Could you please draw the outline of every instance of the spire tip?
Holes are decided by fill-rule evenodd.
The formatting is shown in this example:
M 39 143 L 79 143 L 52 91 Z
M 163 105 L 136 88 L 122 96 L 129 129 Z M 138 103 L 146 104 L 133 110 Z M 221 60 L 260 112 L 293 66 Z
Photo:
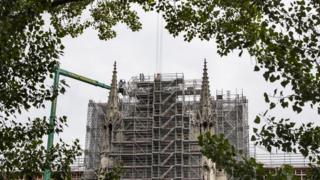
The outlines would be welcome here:
M 114 61 L 114 70 L 116 70 L 116 65 L 117 65 L 116 61 Z

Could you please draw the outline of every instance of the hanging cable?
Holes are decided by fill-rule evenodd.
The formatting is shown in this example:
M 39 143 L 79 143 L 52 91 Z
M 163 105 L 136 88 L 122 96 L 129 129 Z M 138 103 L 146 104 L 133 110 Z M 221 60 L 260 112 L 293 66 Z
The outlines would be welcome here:
M 157 16 L 156 33 L 156 73 L 161 73 L 162 59 L 163 47 L 162 49 L 163 39 L 163 21 L 160 13 L 159 12 Z

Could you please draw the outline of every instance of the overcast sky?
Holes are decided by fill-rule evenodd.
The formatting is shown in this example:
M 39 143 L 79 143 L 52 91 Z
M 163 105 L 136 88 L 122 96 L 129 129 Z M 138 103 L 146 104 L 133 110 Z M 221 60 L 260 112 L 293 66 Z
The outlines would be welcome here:
M 152 13 L 141 13 L 141 20 L 144 28 L 138 32 L 131 32 L 125 25 L 119 25 L 116 27 L 117 37 L 109 41 L 102 41 L 98 39 L 96 30 L 88 30 L 82 35 L 75 39 L 65 37 L 64 42 L 66 47 L 64 55 L 61 59 L 61 67 L 67 70 L 105 83 L 110 85 L 113 66 L 113 62 L 117 60 L 118 78 L 128 80 L 133 76 L 139 75 L 141 73 L 153 75 L 156 69 L 156 47 L 157 15 Z M 267 107 L 263 99 L 263 92 L 268 91 L 271 93 L 276 86 L 265 82 L 261 74 L 253 71 L 255 60 L 244 53 L 240 59 L 237 52 L 233 53 L 226 57 L 220 57 L 216 52 L 216 46 L 214 42 L 203 42 L 199 40 L 195 40 L 190 43 L 186 42 L 180 37 L 174 38 L 163 29 L 161 73 L 184 73 L 185 79 L 201 79 L 203 66 L 203 59 L 206 58 L 208 62 L 208 68 L 211 92 L 214 96 L 216 90 L 230 90 L 233 92 L 243 90 L 243 94 L 249 99 L 249 124 L 251 129 L 253 120 L 256 115 L 265 111 Z M 58 101 L 57 116 L 68 115 L 69 127 L 67 127 L 61 137 L 68 142 L 76 138 L 80 139 L 80 142 L 84 148 L 87 113 L 87 109 L 88 101 L 91 99 L 97 102 L 106 102 L 108 92 L 104 89 L 73 80 L 68 78 L 64 78 L 70 86 L 64 95 L 59 96 Z M 24 115 L 30 117 L 49 115 L 49 106 L 44 110 L 32 110 Z M 306 120 L 314 120 L 319 117 L 314 111 L 306 110 L 298 118 Z M 275 114 L 286 117 L 296 117 L 295 113 L 289 111 L 277 110 Z

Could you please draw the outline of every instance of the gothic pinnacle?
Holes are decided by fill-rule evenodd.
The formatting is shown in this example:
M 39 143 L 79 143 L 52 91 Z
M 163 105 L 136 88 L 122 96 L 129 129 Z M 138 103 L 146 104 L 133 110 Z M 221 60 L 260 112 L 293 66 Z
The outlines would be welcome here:
M 117 73 L 116 62 L 114 62 L 114 67 L 112 76 L 111 89 L 109 93 L 108 106 L 109 110 L 116 110 L 118 105 L 118 100 L 117 83 Z
M 210 89 L 209 85 L 209 81 L 207 69 L 207 62 L 205 58 L 204 63 L 203 73 L 201 90 L 200 101 L 200 119 L 201 123 L 204 127 L 204 129 L 208 128 L 209 125 L 210 127 L 212 113 L 211 100 Z

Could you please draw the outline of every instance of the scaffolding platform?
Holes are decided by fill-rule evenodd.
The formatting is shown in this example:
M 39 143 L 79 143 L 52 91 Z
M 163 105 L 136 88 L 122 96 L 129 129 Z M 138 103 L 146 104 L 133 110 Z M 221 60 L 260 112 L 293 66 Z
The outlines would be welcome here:
M 174 73 L 172 74 L 156 74 L 152 76 L 146 76 L 142 74 L 132 78 L 125 86 L 126 95 L 121 98 L 120 105 L 121 115 L 120 122 L 114 127 L 112 132 L 111 151 L 109 155 L 114 165 L 121 164 L 124 169 L 124 173 L 121 179 L 135 180 L 146 179 L 159 180 L 170 179 L 203 180 L 203 159 L 192 122 L 194 121 L 199 110 L 199 106 L 201 90 L 201 80 L 185 80 L 183 73 Z M 244 152 L 247 152 L 248 148 L 247 131 L 247 108 L 247 100 L 243 95 L 236 98 L 219 93 L 216 98 L 212 97 L 213 110 L 217 133 L 224 133 L 231 143 Z M 85 159 L 85 179 L 97 179 L 94 173 L 99 167 L 102 124 L 104 121 L 106 104 L 96 103 L 89 101 L 88 114 Z

